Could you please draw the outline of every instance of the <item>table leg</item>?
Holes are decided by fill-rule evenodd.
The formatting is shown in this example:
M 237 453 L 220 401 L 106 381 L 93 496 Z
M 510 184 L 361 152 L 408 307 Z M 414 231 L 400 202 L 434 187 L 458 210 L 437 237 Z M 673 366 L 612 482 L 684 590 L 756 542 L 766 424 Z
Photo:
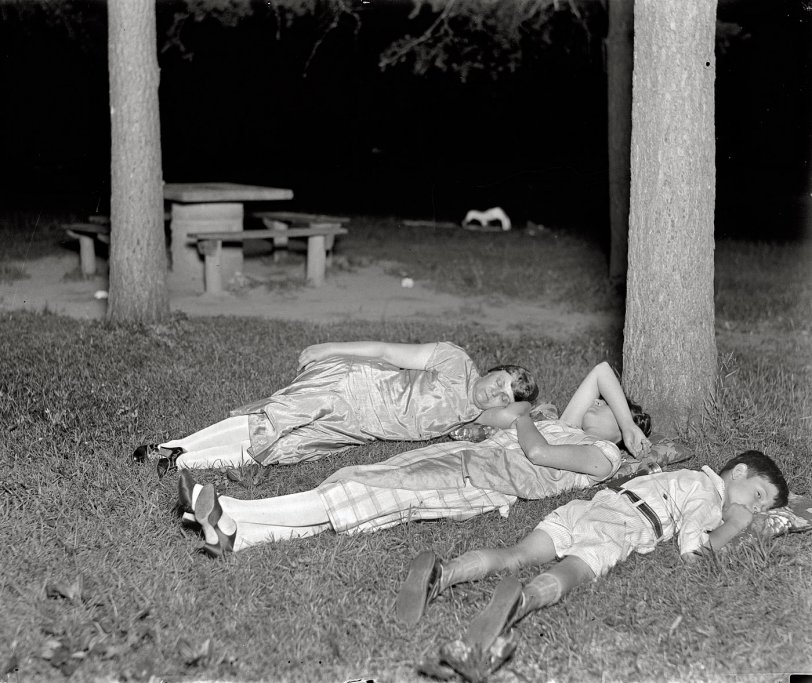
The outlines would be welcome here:
M 206 241 L 201 241 L 198 248 L 204 257 L 204 274 L 205 292 L 211 294 L 218 294 L 222 292 L 221 262 L 222 256 L 222 241 L 218 240 L 208 240 Z
M 203 288 L 204 268 L 195 245 L 186 238 L 189 233 L 204 232 L 243 231 L 243 203 L 206 203 L 190 204 L 172 203 L 171 212 L 171 249 L 173 277 L 182 284 L 198 290 Z M 241 244 L 237 246 L 221 247 L 220 266 L 220 275 L 221 281 L 229 282 L 236 273 L 243 271 L 243 253 Z
M 325 269 L 325 259 L 326 255 L 325 246 L 325 239 L 324 235 L 316 235 L 308 237 L 306 277 L 307 283 L 318 288 L 324 283 Z

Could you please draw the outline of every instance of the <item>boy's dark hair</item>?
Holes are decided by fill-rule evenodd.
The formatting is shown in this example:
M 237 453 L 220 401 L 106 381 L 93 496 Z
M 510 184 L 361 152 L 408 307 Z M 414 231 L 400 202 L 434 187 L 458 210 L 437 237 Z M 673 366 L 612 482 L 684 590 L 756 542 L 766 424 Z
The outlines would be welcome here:
M 759 451 L 749 450 L 730 459 L 719 471 L 720 476 L 740 464 L 747 465 L 747 478 L 754 476 L 762 476 L 776 486 L 778 493 L 775 502 L 771 508 L 787 506 L 789 489 L 786 480 L 778 467 L 770 457 Z
M 526 401 L 533 403 L 537 397 L 539 392 L 537 384 L 535 379 L 531 373 L 523 367 L 516 365 L 507 364 L 494 367 L 488 370 L 487 375 L 492 372 L 505 371 L 509 373 L 513 378 L 511 385 L 515 401 Z

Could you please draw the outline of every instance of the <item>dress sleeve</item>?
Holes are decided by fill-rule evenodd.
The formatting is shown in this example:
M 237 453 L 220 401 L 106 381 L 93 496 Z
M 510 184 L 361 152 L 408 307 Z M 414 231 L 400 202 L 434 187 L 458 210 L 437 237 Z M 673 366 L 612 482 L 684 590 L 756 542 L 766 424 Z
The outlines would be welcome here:
M 611 478 L 618 470 L 622 462 L 622 454 L 620 448 L 615 444 L 611 442 L 603 440 L 597 440 L 592 444 L 601 450 L 603 454 L 611 464 L 611 471 L 606 477 L 599 477 L 591 475 L 585 475 L 594 483 L 599 483 Z

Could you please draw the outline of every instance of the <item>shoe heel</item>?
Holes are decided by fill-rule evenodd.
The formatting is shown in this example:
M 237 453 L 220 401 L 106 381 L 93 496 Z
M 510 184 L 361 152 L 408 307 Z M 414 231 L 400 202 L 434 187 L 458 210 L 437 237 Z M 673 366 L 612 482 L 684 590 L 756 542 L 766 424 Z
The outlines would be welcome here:
M 183 470 L 178 480 L 178 501 L 177 505 L 180 511 L 184 513 L 193 513 L 193 494 L 196 483 L 189 470 Z

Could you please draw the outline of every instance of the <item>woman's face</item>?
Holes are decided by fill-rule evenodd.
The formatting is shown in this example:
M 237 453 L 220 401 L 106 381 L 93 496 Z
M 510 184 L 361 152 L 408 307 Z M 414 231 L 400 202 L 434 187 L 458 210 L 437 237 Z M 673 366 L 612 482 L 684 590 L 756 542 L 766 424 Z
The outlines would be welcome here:
M 473 401 L 480 409 L 499 408 L 505 407 L 514 401 L 513 391 L 511 386 L 513 379 L 512 375 L 503 369 L 488 374 L 476 380 L 473 386 Z
M 620 441 L 622 437 L 618 424 L 611 409 L 603 399 L 595 399 L 593 405 L 587 410 L 582 419 L 582 429 L 591 436 L 616 443 Z

